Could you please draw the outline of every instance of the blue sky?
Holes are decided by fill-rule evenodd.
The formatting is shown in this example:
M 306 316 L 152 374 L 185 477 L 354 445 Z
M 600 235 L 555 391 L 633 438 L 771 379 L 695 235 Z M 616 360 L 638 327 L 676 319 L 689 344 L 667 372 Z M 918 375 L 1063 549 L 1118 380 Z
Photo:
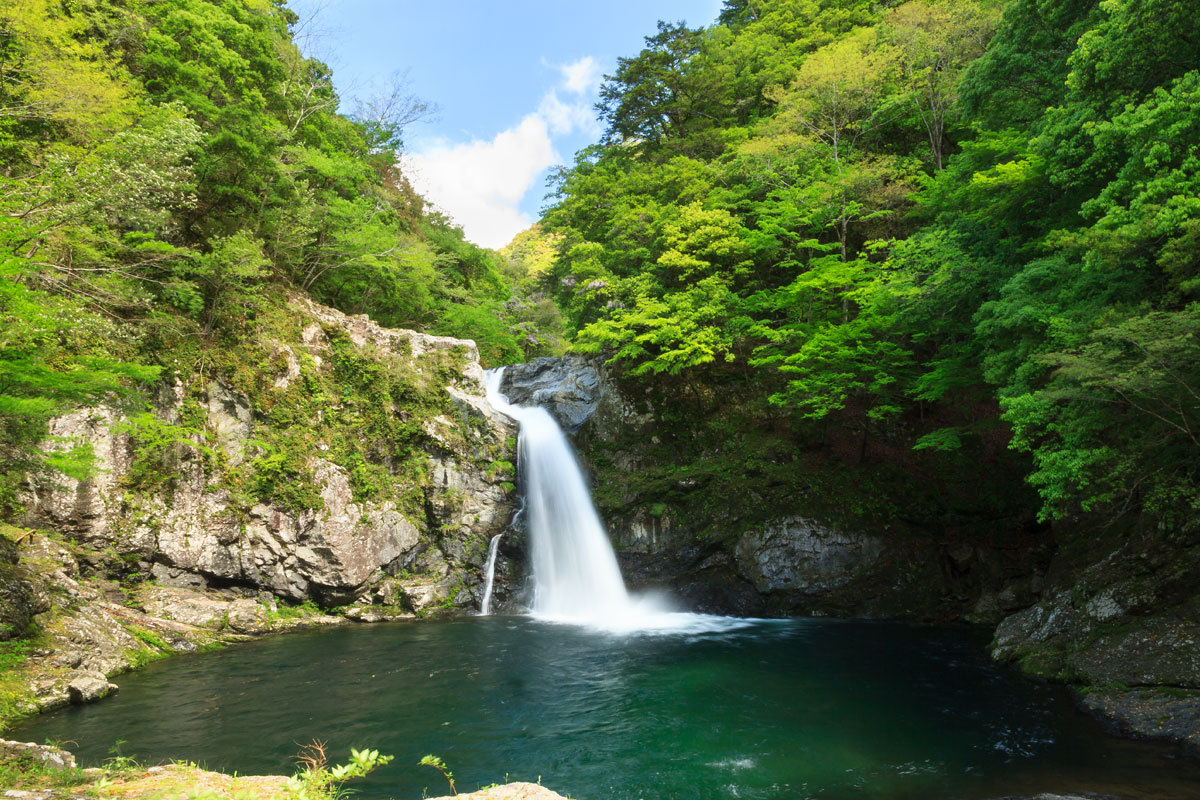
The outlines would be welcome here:
M 332 66 L 345 111 L 353 110 L 353 98 L 369 96 L 385 87 L 393 73 L 406 71 L 410 93 L 439 106 L 434 118 L 413 124 L 407 131 L 403 168 L 419 190 L 463 227 L 469 239 L 487 247 L 501 247 L 537 218 L 546 191 L 545 177 L 554 165 L 571 162 L 574 152 L 599 138 L 592 108 L 602 75 L 614 71 L 618 57 L 636 55 L 658 20 L 686 21 L 694 27 L 714 22 L 722 0 L 425 0 L 291 0 L 289 5 L 303 17 L 316 13 L 308 29 L 313 35 L 301 45 Z

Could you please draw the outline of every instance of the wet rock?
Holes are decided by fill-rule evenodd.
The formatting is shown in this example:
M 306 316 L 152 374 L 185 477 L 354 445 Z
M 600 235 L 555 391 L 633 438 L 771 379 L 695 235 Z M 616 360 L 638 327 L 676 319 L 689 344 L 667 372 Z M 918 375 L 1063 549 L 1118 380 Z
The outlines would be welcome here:
M 4 761 L 20 759 L 31 759 L 39 762 L 48 769 L 61 771 L 75 768 L 76 764 L 73 754 L 57 747 L 0 739 L 0 761 Z
M 1200 547 L 1192 540 L 1179 541 L 1149 536 L 1124 540 L 1116 551 L 1087 568 L 1072 572 L 1070 585 L 1059 589 L 1031 607 L 1011 615 L 998 624 L 992 644 L 992 656 L 1001 661 L 1017 661 L 1026 672 L 1087 686 L 1082 704 L 1125 734 L 1173 739 L 1197 752 L 1200 723 Z
M 812 594 L 821 593 L 843 586 L 877 562 L 884 548 L 879 538 L 843 532 L 807 519 L 795 517 L 778 521 L 767 526 L 762 531 L 751 531 L 741 537 L 735 551 L 739 572 L 748 578 L 760 592 L 766 593 L 784 590 L 796 590 Z
M 619 519 L 607 527 L 614 544 L 624 552 L 649 554 L 670 552 L 684 545 L 691 537 L 685 533 L 681 536 L 675 525 L 672 515 L 664 511 L 655 515 L 650 509 L 638 508 L 630 515 Z
M 499 391 L 514 405 L 538 405 L 546 408 L 566 432 L 571 433 L 576 431 L 592 417 L 600 401 L 600 375 L 594 361 L 588 357 L 572 356 L 540 358 L 528 363 L 509 366 L 505 370 Z
M 109 682 L 103 673 L 96 671 L 83 671 L 76 674 L 70 681 L 67 686 L 71 703 L 75 704 L 90 703 L 102 698 L 117 689 L 116 685 Z
M 1200 550 L 1165 548 L 1139 554 L 1120 552 L 1080 572 L 1072 586 L 1004 619 L 996 628 L 992 646 L 992 657 L 1002 661 L 1021 660 L 1025 668 L 1038 674 L 1092 685 L 1161 686 L 1200 689 L 1200 601 L 1190 572 L 1200 556 Z
M 1112 689 L 1091 691 L 1081 698 L 1081 704 L 1085 709 L 1106 721 L 1120 733 L 1137 737 L 1169 739 L 1181 743 L 1193 757 L 1200 757 L 1200 691 L 1155 688 L 1151 689 L 1117 690 Z

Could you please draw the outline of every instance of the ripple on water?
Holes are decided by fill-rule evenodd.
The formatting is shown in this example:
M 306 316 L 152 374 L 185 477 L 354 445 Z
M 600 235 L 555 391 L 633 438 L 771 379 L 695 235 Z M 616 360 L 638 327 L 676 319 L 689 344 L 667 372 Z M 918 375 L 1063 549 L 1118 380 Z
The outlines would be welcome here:
M 366 745 L 397 756 L 395 762 L 356 786 L 363 800 L 438 794 L 440 776 L 416 766 L 422 755 L 434 752 L 451 766 L 462 789 L 510 778 L 542 782 L 579 800 L 665 800 L 670 797 L 844 800 L 913 800 L 944 796 L 967 800 L 1017 794 L 1097 792 L 1160 800 L 1191 800 L 1200 795 L 1200 764 L 1164 759 L 1167 748 L 1108 738 L 1055 687 L 1031 683 L 987 663 L 984 639 L 967 630 L 825 620 L 749 620 L 665 612 L 631 624 L 601 626 L 515 617 L 356 627 L 282 637 L 155 664 L 142 673 L 121 677 L 121 691 L 101 702 L 36 719 L 13 732 L 24 739 L 74 741 L 83 764 L 102 762 L 114 741 L 125 739 L 124 752 L 151 761 L 177 757 L 244 774 L 291 771 L 298 746 L 314 738 L 326 740 L 335 758 Z

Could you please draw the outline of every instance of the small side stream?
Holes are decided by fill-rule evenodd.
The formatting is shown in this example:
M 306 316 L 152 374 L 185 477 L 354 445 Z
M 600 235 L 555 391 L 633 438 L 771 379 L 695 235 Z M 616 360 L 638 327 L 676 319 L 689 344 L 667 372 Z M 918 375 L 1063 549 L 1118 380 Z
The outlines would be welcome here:
M 149 761 L 176 757 L 239 773 L 291 772 L 293 754 L 313 737 L 327 741 L 334 756 L 365 745 L 396 755 L 396 761 L 358 785 L 362 798 L 408 800 L 445 792 L 439 775 L 416 764 L 426 752 L 441 756 L 455 773 L 460 790 L 510 779 L 537 781 L 580 800 L 709 798 L 926 800 L 931 797 L 973 799 L 1042 792 L 1091 792 L 1158 800 L 1191 800 L 1200 795 L 1200 766 L 1165 747 L 1109 737 L 1058 687 L 1031 682 L 987 663 L 984 640 L 976 631 L 854 621 L 812 620 L 762 621 L 726 631 L 609 633 L 521 617 L 492 616 L 442 622 L 364 626 L 285 636 L 160 663 L 122 679 L 120 692 L 107 700 L 37 718 L 11 733 L 16 739 L 66 741 L 86 765 L 101 762 L 118 739 L 124 753 Z

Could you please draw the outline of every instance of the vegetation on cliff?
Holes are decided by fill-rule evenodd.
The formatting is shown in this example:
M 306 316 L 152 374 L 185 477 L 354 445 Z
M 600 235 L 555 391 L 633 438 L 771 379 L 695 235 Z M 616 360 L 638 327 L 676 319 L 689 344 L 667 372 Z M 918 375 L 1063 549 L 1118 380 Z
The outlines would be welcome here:
M 848 515 L 883 511 L 929 522 L 976 510 L 1037 509 L 1045 521 L 1089 512 L 1139 512 L 1170 524 L 1194 515 L 1200 500 L 1200 306 L 1198 302 L 1200 18 L 1181 0 L 911 0 L 907 1 L 727 0 L 716 24 L 704 29 L 661 23 L 639 54 L 621 60 L 601 91 L 606 137 L 559 174 L 542 229 L 557 253 L 542 282 L 564 309 L 578 349 L 604 353 L 649 393 L 666 421 L 659 496 L 669 499 L 682 480 L 720 490 L 713 502 L 762 508 L 762 493 L 798 497 L 800 504 L 843 504 Z M 1022 477 L 1039 496 L 1022 495 Z M 654 481 L 654 466 L 637 480 Z
M 342 114 L 328 66 L 303 54 L 294 38 L 302 24 L 294 12 L 274 0 L 84 0 L 14 0 L 0 10 L 0 434 L 0 514 L 16 513 L 18 487 L 27 474 L 47 468 L 78 478 L 88 473 L 88 450 L 81 442 L 68 442 L 51 454 L 39 448 L 49 419 L 71 406 L 121 397 L 134 412 L 160 379 L 199 384 L 214 377 L 237 383 L 237 372 L 273 357 L 267 344 L 288 321 L 287 307 L 304 294 L 350 314 L 366 313 L 383 325 L 476 339 L 485 363 L 507 363 L 553 348 L 517 298 L 510 261 L 466 242 L 460 229 L 426 206 L 394 164 L 405 127 L 426 109 L 401 86 L 358 103 L 354 114 Z M 193 437 L 186 418 L 176 428 L 131 412 L 134 438 L 159 455 Z M 288 443 L 274 442 L 247 484 L 284 486 Z M 347 456 L 367 493 L 382 461 L 369 448 Z M 373 377 L 341 358 L 353 392 Z M 136 473 L 141 482 L 168 479 L 149 468 Z M 370 392 L 396 390 L 384 380 Z

